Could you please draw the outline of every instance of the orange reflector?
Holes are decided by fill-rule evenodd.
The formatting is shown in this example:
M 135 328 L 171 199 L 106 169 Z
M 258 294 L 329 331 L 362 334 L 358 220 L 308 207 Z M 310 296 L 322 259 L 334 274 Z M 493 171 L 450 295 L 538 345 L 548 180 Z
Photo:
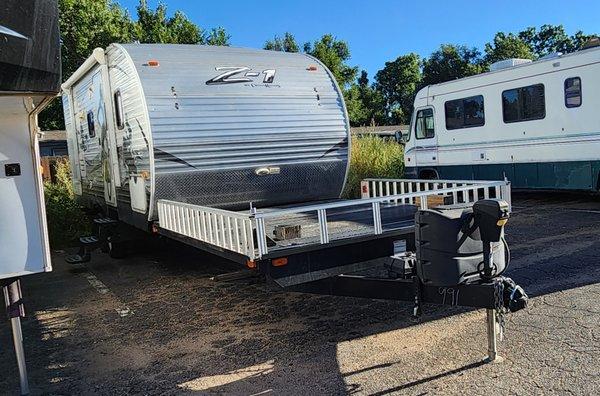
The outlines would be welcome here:
M 315 65 L 311 65 L 309 66 L 308 66 L 306 70 L 311 71 L 317 71 L 317 66 Z
M 256 262 L 252 260 L 247 260 L 246 264 L 249 269 L 255 269 L 256 267 Z
M 153 67 L 157 67 L 159 66 L 159 62 L 156 60 L 149 60 L 147 63 L 147 65 Z
M 287 265 L 288 261 L 289 260 L 285 257 L 283 258 L 281 258 L 273 259 L 271 262 L 274 267 L 279 267 Z

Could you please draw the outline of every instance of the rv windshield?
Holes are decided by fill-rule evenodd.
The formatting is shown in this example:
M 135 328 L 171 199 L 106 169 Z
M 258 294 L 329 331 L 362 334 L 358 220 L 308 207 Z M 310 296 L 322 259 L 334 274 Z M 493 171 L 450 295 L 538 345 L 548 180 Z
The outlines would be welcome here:
M 433 110 L 430 108 L 427 109 L 419 110 L 417 113 L 415 121 L 415 134 L 417 139 L 423 139 L 435 137 Z

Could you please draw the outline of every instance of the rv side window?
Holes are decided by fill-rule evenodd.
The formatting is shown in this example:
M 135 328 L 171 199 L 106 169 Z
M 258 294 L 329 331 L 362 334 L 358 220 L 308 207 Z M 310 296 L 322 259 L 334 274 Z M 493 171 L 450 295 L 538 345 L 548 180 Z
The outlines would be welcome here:
M 503 118 L 505 123 L 525 121 L 541 119 L 545 118 L 545 93 L 543 84 L 533 85 L 509 90 L 502 92 L 503 114 Z
M 565 104 L 567 108 L 572 108 L 581 106 L 582 102 L 582 95 L 581 80 L 578 76 L 573 78 L 569 78 L 565 80 L 564 85 Z
M 484 99 L 482 95 L 449 101 L 445 103 L 445 109 L 446 129 L 450 130 L 480 126 L 485 125 L 484 104 Z
M 419 110 L 416 115 L 415 124 L 415 134 L 417 139 L 433 138 L 435 134 L 434 129 L 434 124 L 433 109 L 427 109 Z
M 123 129 L 124 127 L 123 106 L 122 102 L 122 98 L 120 90 L 117 90 L 114 94 L 114 100 L 115 112 L 116 124 L 118 129 Z
M 87 114 L 87 118 L 88 134 L 90 138 L 92 138 L 96 136 L 95 130 L 94 117 L 93 111 L 89 110 Z

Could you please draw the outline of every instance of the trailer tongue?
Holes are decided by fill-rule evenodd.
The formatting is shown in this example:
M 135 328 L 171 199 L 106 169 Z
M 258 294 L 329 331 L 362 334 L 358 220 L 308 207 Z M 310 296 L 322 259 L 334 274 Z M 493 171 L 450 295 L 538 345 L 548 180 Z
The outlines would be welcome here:
M 259 209 L 237 212 L 165 200 L 158 201 L 158 222 L 155 229 L 161 234 L 236 261 L 261 274 L 285 290 L 334 295 L 415 302 L 414 315 L 420 315 L 424 303 L 487 309 L 488 360 L 497 361 L 497 337 L 502 335 L 503 314 L 523 309 L 527 304 L 527 294 L 509 278 L 502 276 L 509 263 L 508 245 L 504 239 L 504 227 L 510 214 L 510 183 L 502 181 L 386 180 L 370 179 L 362 183 L 362 199 L 337 201 L 279 208 Z M 381 264 L 381 258 L 390 260 L 388 275 L 384 277 L 359 274 Z

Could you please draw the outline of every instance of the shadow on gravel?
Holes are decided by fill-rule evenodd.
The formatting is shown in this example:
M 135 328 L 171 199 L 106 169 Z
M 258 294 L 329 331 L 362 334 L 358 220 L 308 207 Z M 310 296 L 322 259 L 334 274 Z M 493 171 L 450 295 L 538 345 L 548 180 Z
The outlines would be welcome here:
M 481 360 L 481 361 L 470 364 L 432 376 L 421 379 L 411 382 L 395 387 L 387 389 L 383 391 L 372 393 L 371 396 L 381 396 L 409 389 L 410 388 L 436 380 L 453 375 L 461 373 L 465 371 L 477 368 L 487 364 L 485 360 Z

